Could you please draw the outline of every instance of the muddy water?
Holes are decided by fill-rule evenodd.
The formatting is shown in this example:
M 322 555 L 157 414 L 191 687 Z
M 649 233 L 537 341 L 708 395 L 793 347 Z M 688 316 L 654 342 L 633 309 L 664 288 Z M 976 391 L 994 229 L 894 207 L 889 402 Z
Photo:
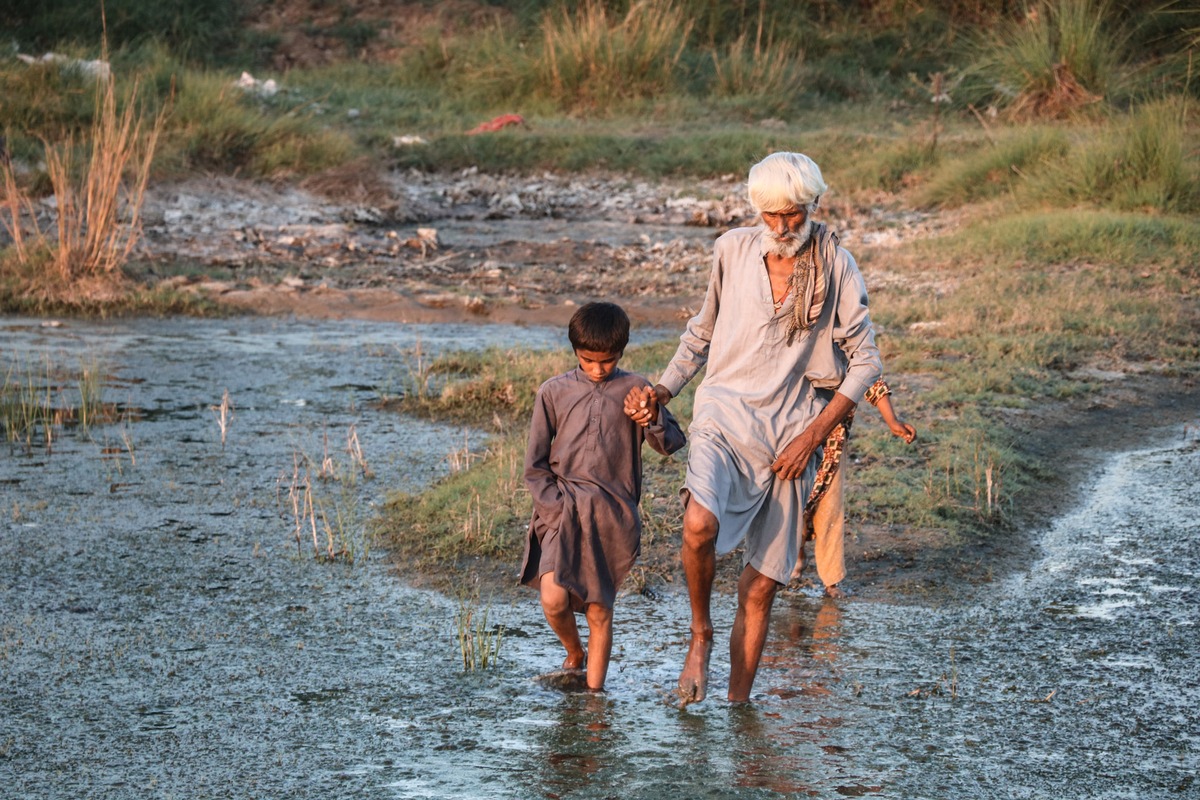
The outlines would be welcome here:
M 374 410 L 372 398 L 402 388 L 418 340 L 424 352 L 497 343 L 560 346 L 558 331 L 262 321 L 145 321 L 42 328 L 32 321 L 6 320 L 4 359 L 50 354 L 61 364 L 95 360 L 106 367 L 104 399 L 128 412 L 112 423 L 68 432 L 52 449 L 7 447 L 0 459 L 0 796 L 17 798 L 276 797 L 348 798 L 607 797 L 1171 798 L 1200 796 L 1200 648 L 1196 637 L 1200 446 L 1175 430 L 1153 448 L 1114 456 L 1073 513 L 1048 525 L 1029 571 L 995 585 L 936 602 L 828 601 L 802 595 L 781 598 L 753 704 L 739 708 L 722 702 L 729 662 L 717 647 L 711 701 L 679 711 L 668 702 L 683 650 L 686 600 L 676 592 L 619 600 L 614 661 L 607 695 L 562 694 L 530 680 L 560 660 L 532 596 L 492 601 L 491 619 L 506 626 L 499 669 L 464 674 L 455 637 L 456 599 L 408 588 L 372 557 L 353 565 L 320 562 L 296 548 L 289 511 L 277 501 L 299 452 L 346 463 L 347 430 L 354 427 L 374 479 L 358 482 L 361 520 L 389 487 L 416 488 L 448 469 L 446 454 L 479 437 Z M 227 388 L 234 408 L 223 447 L 214 410 Z M 730 598 L 719 598 L 716 619 L 723 645 L 732 613 Z

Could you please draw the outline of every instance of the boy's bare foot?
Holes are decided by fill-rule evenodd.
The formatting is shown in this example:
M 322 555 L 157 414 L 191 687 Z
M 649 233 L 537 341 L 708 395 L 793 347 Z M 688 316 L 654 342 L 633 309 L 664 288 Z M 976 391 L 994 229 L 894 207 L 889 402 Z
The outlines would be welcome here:
M 581 651 L 578 655 L 574 655 L 568 654 L 562 665 L 562 670 L 581 670 L 586 669 L 587 657 L 586 649 Z
M 709 664 L 713 642 L 711 634 L 706 635 L 693 633 L 683 669 L 679 678 L 677 691 L 680 698 L 680 708 L 684 707 L 692 703 L 702 701 L 706 698 Z
M 837 599 L 843 598 L 847 596 L 847 592 L 841 588 L 839 584 L 834 584 L 825 588 L 824 593 L 826 597 Z

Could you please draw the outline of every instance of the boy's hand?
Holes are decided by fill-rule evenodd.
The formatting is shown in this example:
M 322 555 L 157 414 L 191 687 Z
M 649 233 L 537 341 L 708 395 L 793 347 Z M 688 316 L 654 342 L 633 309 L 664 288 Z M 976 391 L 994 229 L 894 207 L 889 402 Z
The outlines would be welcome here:
M 913 426 L 901 420 L 899 420 L 893 425 L 889 425 L 892 434 L 902 439 L 907 443 L 911 444 L 916 439 L 916 432 Z
M 624 411 L 632 420 L 643 427 L 647 427 L 657 421 L 657 398 L 654 391 L 650 386 L 632 388 L 625 398 L 624 405 Z

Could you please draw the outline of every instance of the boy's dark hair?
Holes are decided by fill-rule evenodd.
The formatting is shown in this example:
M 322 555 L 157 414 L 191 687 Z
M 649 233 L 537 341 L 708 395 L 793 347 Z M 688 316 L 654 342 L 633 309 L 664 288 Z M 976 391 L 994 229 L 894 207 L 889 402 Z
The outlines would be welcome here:
M 625 311 L 617 304 L 606 302 L 589 302 L 582 306 L 573 314 L 568 326 L 568 333 L 573 349 L 597 352 L 616 353 L 623 352 L 629 341 L 630 321 Z

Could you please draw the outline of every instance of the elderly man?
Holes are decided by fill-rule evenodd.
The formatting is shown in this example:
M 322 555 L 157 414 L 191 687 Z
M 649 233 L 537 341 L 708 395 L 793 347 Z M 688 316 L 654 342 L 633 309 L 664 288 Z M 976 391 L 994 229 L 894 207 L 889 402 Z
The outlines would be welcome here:
M 819 459 L 812 459 L 832 430 L 860 400 L 882 371 L 868 310 L 866 287 L 852 255 L 839 245 L 837 236 L 811 218 L 826 187 L 817 164 L 803 154 L 782 152 L 769 156 L 749 170 L 748 195 L 761 217 L 761 225 L 731 230 L 715 241 L 712 273 L 702 309 L 688 323 L 677 350 L 654 392 L 666 404 L 706 365 L 706 375 L 696 392 L 686 482 L 681 492 L 685 505 L 682 557 L 691 607 L 691 643 L 678 684 L 682 704 L 705 699 L 713 634 L 710 607 L 716 557 L 745 543 L 744 567 L 738 585 L 738 605 L 730 640 L 731 671 L 727 698 L 734 703 L 748 701 L 767 635 L 771 608 L 778 588 L 789 581 L 801 545 L 802 517 Z

